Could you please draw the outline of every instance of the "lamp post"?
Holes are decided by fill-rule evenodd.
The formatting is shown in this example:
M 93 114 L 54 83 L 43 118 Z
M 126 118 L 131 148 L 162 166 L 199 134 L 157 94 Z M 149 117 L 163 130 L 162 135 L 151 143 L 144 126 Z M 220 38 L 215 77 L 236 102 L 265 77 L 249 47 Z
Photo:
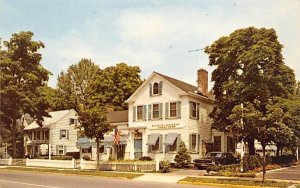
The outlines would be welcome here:
M 245 151 L 245 147 L 244 140 L 242 140 L 241 147 L 241 165 L 240 163 L 241 169 L 240 169 L 242 173 L 244 169 L 243 168 L 243 159 Z M 241 122 L 242 128 L 243 130 L 243 118 L 241 118 Z M 241 104 L 242 114 L 243 112 L 243 103 L 241 103 Z

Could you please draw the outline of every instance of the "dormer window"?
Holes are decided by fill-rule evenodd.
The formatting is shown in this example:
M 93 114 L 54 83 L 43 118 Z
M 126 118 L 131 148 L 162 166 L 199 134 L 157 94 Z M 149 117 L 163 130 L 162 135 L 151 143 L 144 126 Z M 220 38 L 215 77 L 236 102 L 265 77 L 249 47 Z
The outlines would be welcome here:
M 149 90 L 150 96 L 152 96 L 161 95 L 162 93 L 162 81 L 158 82 L 156 82 L 152 85 L 150 82 L 149 86 Z
M 153 85 L 153 93 L 154 95 L 159 94 L 159 85 L 156 81 Z

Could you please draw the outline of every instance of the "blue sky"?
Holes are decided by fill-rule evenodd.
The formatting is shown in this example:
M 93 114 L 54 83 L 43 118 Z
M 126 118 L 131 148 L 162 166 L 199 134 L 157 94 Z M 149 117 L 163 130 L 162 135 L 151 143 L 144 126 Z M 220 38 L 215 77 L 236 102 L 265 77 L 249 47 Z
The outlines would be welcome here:
M 69 66 L 76 63 L 82 58 L 88 58 L 103 68 L 122 62 L 132 65 L 139 65 L 142 71 L 142 78 L 147 78 L 154 70 L 192 84 L 196 84 L 196 73 L 198 68 L 206 68 L 210 74 L 214 67 L 208 67 L 208 56 L 202 51 L 188 51 L 202 48 L 209 45 L 222 36 L 227 35 L 237 29 L 252 26 L 256 27 L 275 28 L 280 41 L 284 46 L 283 53 L 286 64 L 295 70 L 296 79 L 300 81 L 300 20 L 300 0 L 248 0 L 215 0 L 211 1 L 191 0 L 147 0 L 143 1 L 118 0 L 83 0 L 0 0 L 0 38 L 7 41 L 13 33 L 30 30 L 35 33 L 34 40 L 42 40 L 46 47 L 40 52 L 44 55 L 41 64 L 54 74 L 49 81 L 50 86 L 55 87 L 58 74 L 62 71 L 66 71 Z

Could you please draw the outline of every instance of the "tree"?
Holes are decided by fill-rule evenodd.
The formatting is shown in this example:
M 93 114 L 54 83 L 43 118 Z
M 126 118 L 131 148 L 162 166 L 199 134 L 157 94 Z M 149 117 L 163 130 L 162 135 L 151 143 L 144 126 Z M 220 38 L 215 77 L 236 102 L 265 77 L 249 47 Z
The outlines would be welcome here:
M 191 157 L 188 153 L 188 151 L 186 147 L 184 142 L 180 142 L 178 151 L 176 155 L 175 156 L 174 160 L 176 163 L 175 165 L 179 168 L 185 168 L 189 167 L 189 166 L 191 163 Z
M 127 100 L 142 83 L 140 76 L 140 68 L 136 66 L 129 66 L 124 63 L 120 63 L 115 66 L 111 66 L 106 68 L 99 73 L 96 77 L 93 87 L 98 95 L 95 99 L 108 106 L 114 107 L 114 109 L 118 110 L 127 109 L 128 105 L 125 102 L 126 98 Z
M 62 109 L 66 109 L 66 108 L 70 109 L 72 108 L 78 111 L 80 105 L 86 102 L 89 97 L 87 94 L 87 90 L 91 87 L 91 84 L 95 78 L 95 77 L 100 71 L 100 67 L 94 63 L 89 59 L 82 58 L 77 64 L 72 65 L 68 68 L 67 73 L 61 72 L 58 78 L 58 89 L 56 92 L 60 99 L 63 99 L 63 102 L 58 107 Z
M 80 126 L 84 129 L 84 133 L 88 138 L 95 139 L 95 140 L 97 144 L 97 171 L 99 171 L 99 165 L 100 141 L 104 139 L 104 134 L 112 130 L 112 129 L 111 125 L 107 122 L 106 117 L 106 113 L 107 115 L 106 109 L 101 106 L 87 105 L 80 109 L 79 114 L 79 116 Z
M 212 73 L 212 79 L 215 83 L 213 87 L 216 105 L 210 115 L 214 121 L 212 126 L 221 131 L 232 131 L 238 141 L 247 141 L 249 146 L 249 153 L 253 155 L 255 153 L 254 146 L 254 139 L 261 141 L 265 160 L 265 147 L 268 142 L 274 140 L 274 135 L 284 130 L 286 134 L 290 134 L 290 128 L 283 121 L 281 115 L 284 114 L 282 109 L 275 105 L 278 98 L 289 98 L 294 91 L 295 80 L 294 71 L 284 64 L 283 58 L 281 52 L 283 46 L 278 42 L 275 30 L 271 29 L 248 27 L 250 28 L 240 29 L 235 31 L 228 36 L 222 37 L 209 46 L 205 48 L 205 52 L 209 55 L 209 66 L 217 66 Z M 265 178 L 265 167 L 264 169 L 263 181 Z
M 48 116 L 47 110 L 49 105 L 44 100 L 44 95 L 40 91 L 46 86 L 50 72 L 43 68 L 40 62 L 43 56 L 37 51 L 41 48 L 44 48 L 44 44 L 40 41 L 33 41 L 32 38 L 34 34 L 29 31 L 27 32 L 21 32 L 17 34 L 13 34 L 9 41 L 4 41 L 3 44 L 5 48 L 4 49 L 0 48 L 1 51 L 0 56 L 0 68 L 1 72 L 0 77 L 0 118 L 1 124 L 5 125 L 7 129 L 11 132 L 11 142 L 13 146 L 12 156 L 16 158 L 16 140 L 17 134 L 21 129 L 22 124 L 19 124 L 17 120 L 21 118 L 22 114 L 28 113 L 41 125 L 44 116 Z

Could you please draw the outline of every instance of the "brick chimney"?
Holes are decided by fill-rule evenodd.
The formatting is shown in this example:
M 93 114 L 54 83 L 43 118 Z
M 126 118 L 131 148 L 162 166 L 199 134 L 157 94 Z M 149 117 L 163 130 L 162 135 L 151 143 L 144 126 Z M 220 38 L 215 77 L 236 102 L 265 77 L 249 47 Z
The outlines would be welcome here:
M 204 69 L 200 68 L 202 69 L 199 69 L 197 73 L 198 79 L 197 81 L 198 85 L 198 91 L 204 95 L 207 96 L 208 94 L 208 72 Z

